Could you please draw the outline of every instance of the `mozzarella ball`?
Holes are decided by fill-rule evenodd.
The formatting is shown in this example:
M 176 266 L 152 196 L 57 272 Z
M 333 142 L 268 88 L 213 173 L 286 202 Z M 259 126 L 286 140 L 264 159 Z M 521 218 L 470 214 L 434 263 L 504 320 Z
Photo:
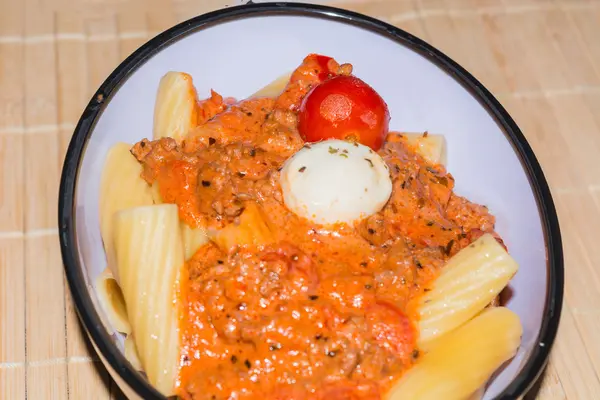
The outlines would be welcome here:
M 286 161 L 281 171 L 280 182 L 286 207 L 298 215 L 320 224 L 351 223 L 369 216 L 381 210 L 388 200 L 392 191 L 392 183 L 387 165 L 379 155 L 368 147 L 357 143 L 352 143 L 340 140 L 328 140 L 307 145 Z

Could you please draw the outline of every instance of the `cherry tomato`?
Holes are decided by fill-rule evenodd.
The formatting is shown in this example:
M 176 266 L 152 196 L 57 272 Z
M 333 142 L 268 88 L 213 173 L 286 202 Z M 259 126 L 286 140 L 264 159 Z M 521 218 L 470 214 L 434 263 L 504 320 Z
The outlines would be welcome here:
M 366 320 L 371 333 L 379 345 L 388 349 L 402 359 L 408 359 L 415 348 L 416 340 L 415 330 L 407 316 L 393 304 L 383 301 L 379 301 L 368 309 L 366 313 Z
M 299 132 L 307 142 L 313 142 L 330 139 L 355 140 L 376 150 L 380 148 L 388 132 L 390 116 L 387 105 L 378 93 L 365 82 L 354 76 L 344 76 L 340 75 L 327 80 L 312 89 L 305 97 L 302 103 L 299 114 Z

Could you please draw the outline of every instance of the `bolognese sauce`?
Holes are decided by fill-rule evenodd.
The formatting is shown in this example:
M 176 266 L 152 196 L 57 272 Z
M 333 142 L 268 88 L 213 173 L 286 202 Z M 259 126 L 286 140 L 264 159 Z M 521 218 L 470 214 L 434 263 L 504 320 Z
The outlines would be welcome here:
M 391 197 L 382 210 L 354 224 L 319 225 L 292 213 L 284 204 L 278 177 L 285 160 L 307 144 L 297 126 L 303 98 L 322 82 L 340 75 L 351 76 L 352 66 L 311 54 L 291 76 L 288 86 L 277 99 L 255 98 L 228 105 L 215 92 L 202 108 L 204 122 L 180 144 L 169 138 L 138 142 L 132 152 L 144 167 L 143 177 L 151 184 L 157 182 L 163 201 L 177 204 L 181 220 L 193 228 L 203 228 L 215 239 L 199 249 L 186 264 L 182 292 L 183 311 L 180 319 L 181 365 L 177 392 L 182 399 L 379 399 L 391 385 L 418 360 L 415 302 L 425 291 L 448 259 L 485 232 L 494 232 L 494 218 L 487 209 L 453 193 L 454 179 L 443 166 L 429 163 L 397 132 L 388 133 L 378 152 L 388 166 L 393 185 Z

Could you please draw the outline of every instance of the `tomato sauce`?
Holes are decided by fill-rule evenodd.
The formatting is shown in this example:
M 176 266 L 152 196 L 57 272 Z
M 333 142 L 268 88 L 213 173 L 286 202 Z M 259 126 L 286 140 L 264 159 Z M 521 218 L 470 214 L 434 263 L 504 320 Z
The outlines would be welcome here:
M 193 227 L 203 227 L 214 233 L 225 227 L 241 227 L 234 238 L 242 245 L 223 246 L 219 240 L 206 244 L 186 263 L 181 328 L 181 366 L 177 391 L 182 399 L 378 399 L 418 358 L 415 304 L 449 258 L 484 232 L 493 232 L 494 220 L 485 207 L 477 205 L 453 193 L 454 179 L 441 165 L 430 164 L 398 133 L 390 133 L 379 153 L 388 164 L 393 182 L 392 198 L 380 212 L 353 225 L 320 226 L 294 215 L 283 204 L 278 172 L 286 159 L 304 145 L 297 128 L 297 109 L 304 95 L 327 76 L 351 73 L 351 66 L 309 55 L 295 73 L 278 99 L 250 99 L 225 108 L 209 118 L 181 145 L 168 138 L 137 143 L 132 152 L 144 166 L 143 177 L 150 183 L 157 183 L 164 201 L 178 204 L 181 220 Z M 220 109 L 220 96 L 212 95 L 216 107 L 205 104 L 205 114 Z M 252 229 L 255 220 L 263 221 L 266 229 Z

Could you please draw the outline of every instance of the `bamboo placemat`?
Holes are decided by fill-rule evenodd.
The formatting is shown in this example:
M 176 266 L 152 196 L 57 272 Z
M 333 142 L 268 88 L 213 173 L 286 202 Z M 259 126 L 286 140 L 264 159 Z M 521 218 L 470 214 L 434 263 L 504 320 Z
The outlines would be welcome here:
M 237 2 L 219 0 L 0 0 L 0 399 L 107 399 L 121 396 L 82 334 L 64 279 L 57 236 L 57 193 L 61 166 L 69 138 L 83 108 L 94 90 L 118 63 L 150 37 L 183 19 Z M 600 257 L 600 163 L 596 157 L 600 155 L 600 0 L 348 0 L 341 2 L 329 0 L 330 4 L 369 14 L 398 26 L 432 43 L 464 66 L 493 91 L 517 121 L 533 147 L 550 182 L 558 210 L 563 235 L 567 278 L 562 323 L 547 372 L 538 394 L 538 399 L 600 400 L 600 339 L 600 272 L 595 268 Z

